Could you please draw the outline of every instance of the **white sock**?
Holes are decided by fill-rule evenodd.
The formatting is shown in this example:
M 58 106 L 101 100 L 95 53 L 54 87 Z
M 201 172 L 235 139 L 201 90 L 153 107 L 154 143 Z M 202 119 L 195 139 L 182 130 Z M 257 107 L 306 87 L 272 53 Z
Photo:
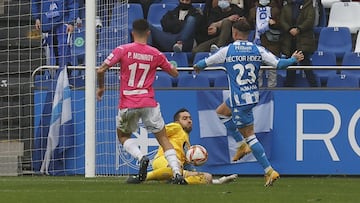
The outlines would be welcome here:
M 175 177 L 175 174 L 183 174 L 180 171 L 180 167 L 178 158 L 176 156 L 176 151 L 174 149 L 170 149 L 164 152 L 165 157 L 167 160 L 170 167 L 171 167 L 174 174 Z
M 224 176 L 218 179 L 214 179 L 212 180 L 212 184 L 220 184 L 227 183 L 231 181 L 232 181 L 237 178 L 237 174 L 232 174 L 234 175 Z
M 126 151 L 131 155 L 139 160 L 143 157 L 143 155 L 138 146 L 138 144 L 137 144 L 135 139 L 128 139 L 124 142 L 123 146 Z

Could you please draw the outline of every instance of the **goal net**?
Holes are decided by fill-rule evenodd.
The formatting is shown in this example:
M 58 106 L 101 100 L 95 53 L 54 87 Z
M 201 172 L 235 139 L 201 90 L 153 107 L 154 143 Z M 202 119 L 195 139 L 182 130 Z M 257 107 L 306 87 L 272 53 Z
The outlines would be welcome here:
M 113 48 L 130 41 L 128 25 L 128 4 L 126 0 L 98 0 L 93 4 L 96 8 L 95 16 L 86 16 L 85 1 L 76 1 L 79 5 L 59 5 L 45 1 L 47 5 L 43 6 L 39 3 L 33 3 L 29 0 L 8 0 L 0 2 L 0 58 L 0 113 L 0 176 L 24 175 L 28 174 L 73 175 L 85 174 L 85 145 L 86 135 L 85 108 L 86 101 L 85 74 L 87 70 L 85 56 L 85 43 L 93 43 L 96 47 L 96 66 L 100 65 Z M 95 115 L 95 175 L 119 175 L 128 174 L 137 169 L 136 161 L 123 151 L 117 140 L 115 124 L 115 118 L 117 111 L 119 78 L 117 66 L 107 72 L 106 79 L 107 90 L 101 102 L 96 102 Z M 95 23 L 96 38 L 85 40 L 86 28 L 91 23 Z M 73 24 L 74 30 L 72 35 L 66 35 L 66 24 Z M 36 29 L 35 15 L 41 19 L 41 30 Z M 57 10 L 66 7 L 64 14 Z M 140 128 L 138 134 L 144 133 Z M 97 19 L 93 22 L 86 19 Z M 62 22 L 56 24 L 56 19 Z

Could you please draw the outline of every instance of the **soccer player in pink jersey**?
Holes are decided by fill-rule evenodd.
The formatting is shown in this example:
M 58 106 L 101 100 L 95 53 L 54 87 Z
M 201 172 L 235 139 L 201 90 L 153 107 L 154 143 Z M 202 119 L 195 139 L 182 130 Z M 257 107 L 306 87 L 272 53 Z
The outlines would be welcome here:
M 159 143 L 163 148 L 165 152 L 165 156 L 173 172 L 172 184 L 187 184 L 182 175 L 178 159 L 175 151 L 166 134 L 165 125 L 163 118 L 161 114 L 160 107 L 154 97 L 155 95 L 152 85 L 154 81 L 157 67 L 159 67 L 173 77 L 178 77 L 178 72 L 176 67 L 172 65 L 160 51 L 153 47 L 147 45 L 147 40 L 150 33 L 149 25 L 147 21 L 143 19 L 138 19 L 133 22 L 133 29 L 132 34 L 134 39 L 133 43 L 121 45 L 114 49 L 97 71 L 98 80 L 97 99 L 100 100 L 105 90 L 104 81 L 104 75 L 107 69 L 117 63 L 121 63 L 120 74 L 120 93 L 118 114 L 116 118 L 117 133 L 119 141 L 127 152 L 140 161 L 140 166 L 138 176 L 139 181 L 144 181 L 146 178 L 149 158 L 141 152 L 135 139 L 130 139 L 131 134 L 137 130 L 140 118 L 148 131 L 154 133 Z

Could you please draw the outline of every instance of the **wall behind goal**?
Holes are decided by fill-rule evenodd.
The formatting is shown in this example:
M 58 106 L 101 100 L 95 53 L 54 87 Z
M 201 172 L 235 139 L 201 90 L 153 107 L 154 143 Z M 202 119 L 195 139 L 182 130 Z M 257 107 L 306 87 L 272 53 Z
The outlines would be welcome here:
M 264 146 L 272 164 L 281 174 L 298 175 L 359 175 L 360 155 L 359 139 L 360 129 L 358 122 L 360 115 L 359 104 L 360 92 L 351 90 L 275 90 L 273 91 L 263 91 L 260 96 L 264 99 L 259 104 L 264 106 L 255 113 L 256 125 L 261 126 L 262 130 L 256 129 L 258 137 Z M 193 120 L 193 130 L 190 136 L 191 143 L 204 145 L 209 150 L 209 162 L 198 169 L 215 174 L 230 174 L 235 173 L 253 175 L 263 175 L 262 168 L 250 157 L 253 155 L 246 156 L 242 162 L 230 162 L 231 154 L 230 146 L 233 139 L 226 136 L 226 131 L 216 119 L 215 108 L 227 95 L 227 91 L 217 90 L 157 90 L 156 96 L 161 105 L 162 112 L 166 122 L 171 122 L 173 114 L 178 108 L 185 107 L 191 112 Z M 115 132 L 115 120 L 116 110 L 112 113 L 104 114 L 97 112 L 96 154 L 96 175 L 119 175 L 137 173 L 136 161 L 123 151 L 117 140 Z M 76 131 L 75 143 L 67 153 L 65 168 L 68 174 L 84 174 L 84 122 L 75 127 Z M 141 127 L 134 135 L 140 144 L 140 149 L 152 157 L 158 144 L 153 135 L 147 133 L 145 129 Z M 78 110 L 84 108 L 84 100 L 79 98 L 84 96 L 84 90 L 74 90 L 77 102 L 73 102 L 73 107 Z M 112 90 L 106 92 L 116 106 L 118 91 Z M 40 91 L 34 97 L 34 103 L 42 103 L 45 98 Z M 75 116 L 78 122 L 84 119 L 84 112 L 76 111 Z M 35 110 L 35 115 L 40 115 L 42 110 L 39 108 Z M 214 116 L 203 116 L 204 111 Z M 36 130 L 40 120 L 35 119 Z M 97 102 L 98 108 L 102 107 L 103 103 Z

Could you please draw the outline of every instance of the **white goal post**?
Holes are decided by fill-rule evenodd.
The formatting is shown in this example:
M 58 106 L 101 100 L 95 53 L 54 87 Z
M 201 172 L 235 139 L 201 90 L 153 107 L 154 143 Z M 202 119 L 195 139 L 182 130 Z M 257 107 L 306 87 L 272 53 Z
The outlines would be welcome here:
M 96 131 L 95 126 L 95 117 L 96 115 L 95 110 L 96 106 L 95 103 L 95 89 L 96 79 L 95 75 L 96 59 L 96 43 L 87 43 L 85 49 L 86 53 L 85 60 L 86 62 L 85 66 L 87 67 L 85 73 L 85 100 L 87 101 L 85 105 L 85 124 L 86 128 L 85 135 L 85 177 L 95 177 L 95 153 L 96 155 L 95 146 L 95 135 Z M 96 18 L 96 1 L 86 1 L 86 13 L 85 17 L 87 20 L 88 24 L 85 31 L 86 32 L 85 39 L 86 41 L 90 42 L 96 39 L 96 26 L 95 22 Z

